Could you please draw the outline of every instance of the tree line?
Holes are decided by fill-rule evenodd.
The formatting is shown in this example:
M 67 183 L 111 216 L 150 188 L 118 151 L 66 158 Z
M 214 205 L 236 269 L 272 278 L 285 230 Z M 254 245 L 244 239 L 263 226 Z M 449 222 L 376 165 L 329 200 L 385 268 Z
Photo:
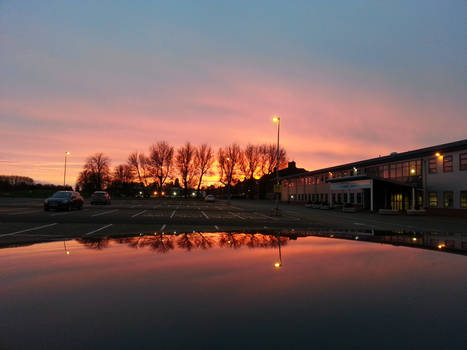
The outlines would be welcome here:
M 216 235 L 205 234 L 199 232 L 195 233 L 183 233 L 175 235 L 160 233 L 142 236 L 113 238 L 105 237 L 82 237 L 77 239 L 78 242 L 90 249 L 102 250 L 109 247 L 113 244 L 125 244 L 132 248 L 142 248 L 149 247 L 153 251 L 159 253 L 167 253 L 178 248 L 187 251 L 191 251 L 197 249 L 228 248 L 237 249 L 242 247 L 257 248 L 276 248 L 280 245 L 285 246 L 289 242 L 289 237 L 254 233 L 223 233 Z
M 263 176 L 273 173 L 277 163 L 280 169 L 287 164 L 286 151 L 280 147 L 278 158 L 276 144 L 249 144 L 243 147 L 235 143 L 216 149 L 207 144 L 196 145 L 186 142 L 183 146 L 176 148 L 164 140 L 151 145 L 147 153 L 141 152 L 133 152 L 129 154 L 126 163 L 116 165 L 112 170 L 110 158 L 103 153 L 96 153 L 88 157 L 77 179 L 77 188 L 84 192 L 107 189 L 123 192 L 131 192 L 135 187 L 154 190 L 160 196 L 168 186 L 180 186 L 187 197 L 189 190 L 195 190 L 199 193 L 207 176 L 216 178 L 218 182 L 228 190 L 239 181 L 253 182 Z

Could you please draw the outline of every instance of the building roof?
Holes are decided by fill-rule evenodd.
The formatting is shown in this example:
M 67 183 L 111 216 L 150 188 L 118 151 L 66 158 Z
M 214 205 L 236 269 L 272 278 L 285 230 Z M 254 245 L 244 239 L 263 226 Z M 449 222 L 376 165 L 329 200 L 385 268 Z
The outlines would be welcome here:
M 344 170 L 355 167 L 358 168 L 375 165 L 383 163 L 408 160 L 409 159 L 419 158 L 433 155 L 437 152 L 443 153 L 456 151 L 458 150 L 467 149 L 467 139 L 444 144 L 432 146 L 415 150 L 408 151 L 400 153 L 394 152 L 389 155 L 350 163 L 315 170 L 283 177 L 282 179 L 292 178 L 305 175 L 314 175 L 328 172 L 332 172 Z

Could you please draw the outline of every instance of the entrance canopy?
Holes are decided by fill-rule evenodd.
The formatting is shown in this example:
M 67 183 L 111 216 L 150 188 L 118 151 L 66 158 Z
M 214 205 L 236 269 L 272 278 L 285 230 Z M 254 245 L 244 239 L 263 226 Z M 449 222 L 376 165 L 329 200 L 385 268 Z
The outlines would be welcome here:
M 363 175 L 359 175 L 330 179 L 326 180 L 330 185 L 330 192 L 337 191 L 348 192 L 360 190 L 369 194 L 370 208 L 372 212 L 375 208 L 387 208 L 392 194 L 400 193 L 404 193 L 404 198 L 408 198 L 412 197 L 412 208 L 415 204 L 415 191 L 417 188 L 417 184 L 405 183 L 388 179 Z

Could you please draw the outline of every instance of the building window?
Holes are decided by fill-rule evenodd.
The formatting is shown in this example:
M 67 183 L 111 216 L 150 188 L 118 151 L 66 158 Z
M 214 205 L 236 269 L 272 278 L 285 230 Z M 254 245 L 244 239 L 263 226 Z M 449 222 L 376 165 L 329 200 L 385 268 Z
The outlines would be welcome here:
M 463 208 L 467 208 L 467 191 L 461 191 L 460 194 L 460 207 Z
M 396 164 L 391 164 L 390 167 L 390 171 L 389 178 L 393 179 L 396 178 Z
M 358 192 L 357 195 L 357 202 L 359 205 L 362 201 L 362 196 L 361 192 Z
M 467 170 L 467 153 L 463 153 L 459 155 L 459 169 L 462 170 Z
M 437 192 L 429 192 L 428 196 L 429 198 L 429 207 L 433 208 L 437 208 L 438 206 L 438 197 Z
M 350 193 L 350 203 L 354 203 L 354 197 L 355 197 L 354 193 Z
M 443 172 L 452 172 L 453 170 L 453 156 L 451 155 L 447 156 L 444 156 L 443 159 Z
M 445 191 L 443 195 L 444 208 L 452 208 L 453 206 L 453 192 L 451 191 Z
M 389 167 L 388 165 L 384 165 L 383 168 L 383 177 L 385 178 L 389 178 Z
M 403 195 L 399 193 L 400 194 L 392 194 L 391 197 L 391 209 L 394 210 L 403 210 Z
M 431 174 L 437 173 L 437 159 L 435 158 L 430 158 L 428 164 L 428 172 Z
M 342 197 L 340 192 L 339 194 L 338 192 L 337 197 L 337 201 L 338 203 L 342 203 L 341 198 Z

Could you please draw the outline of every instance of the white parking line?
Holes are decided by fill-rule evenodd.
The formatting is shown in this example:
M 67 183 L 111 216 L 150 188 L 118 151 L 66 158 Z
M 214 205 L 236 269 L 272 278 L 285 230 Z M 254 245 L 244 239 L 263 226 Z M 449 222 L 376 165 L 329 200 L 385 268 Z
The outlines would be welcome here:
M 148 210 L 144 210 L 142 211 L 137 213 L 131 216 L 133 218 L 138 216 L 146 212 Z
M 31 213 L 38 212 L 42 211 L 41 210 L 37 210 L 37 209 L 35 210 L 31 210 L 19 212 L 11 213 L 7 214 L 11 216 L 12 215 L 19 215 Z
M 165 224 L 163 224 L 160 229 L 160 232 L 163 232 L 164 228 L 165 229 L 167 225 Z
M 111 224 L 109 224 L 93 231 L 83 234 L 86 235 L 90 235 L 94 233 L 98 232 L 107 228 L 113 225 Z
M 174 210 L 171 215 L 170 218 L 171 219 L 175 216 L 176 210 Z
M 10 233 L 0 235 L 0 237 L 10 236 L 13 235 L 21 233 L 26 232 L 37 230 L 44 228 L 54 226 L 58 224 L 56 223 L 51 223 L 53 224 L 44 225 L 27 229 Z
M 201 211 L 202 215 L 207 219 L 209 219 L 209 216 L 203 211 Z
M 230 214 L 243 220 L 245 220 L 245 218 L 239 215 L 232 212 L 229 212 Z
M 99 213 L 92 215 L 90 216 L 94 217 L 103 215 L 115 212 L 119 210 L 120 209 L 114 209 L 116 210 L 112 210 Z
M 219 226 L 215 225 L 214 226 L 216 230 L 219 230 Z

